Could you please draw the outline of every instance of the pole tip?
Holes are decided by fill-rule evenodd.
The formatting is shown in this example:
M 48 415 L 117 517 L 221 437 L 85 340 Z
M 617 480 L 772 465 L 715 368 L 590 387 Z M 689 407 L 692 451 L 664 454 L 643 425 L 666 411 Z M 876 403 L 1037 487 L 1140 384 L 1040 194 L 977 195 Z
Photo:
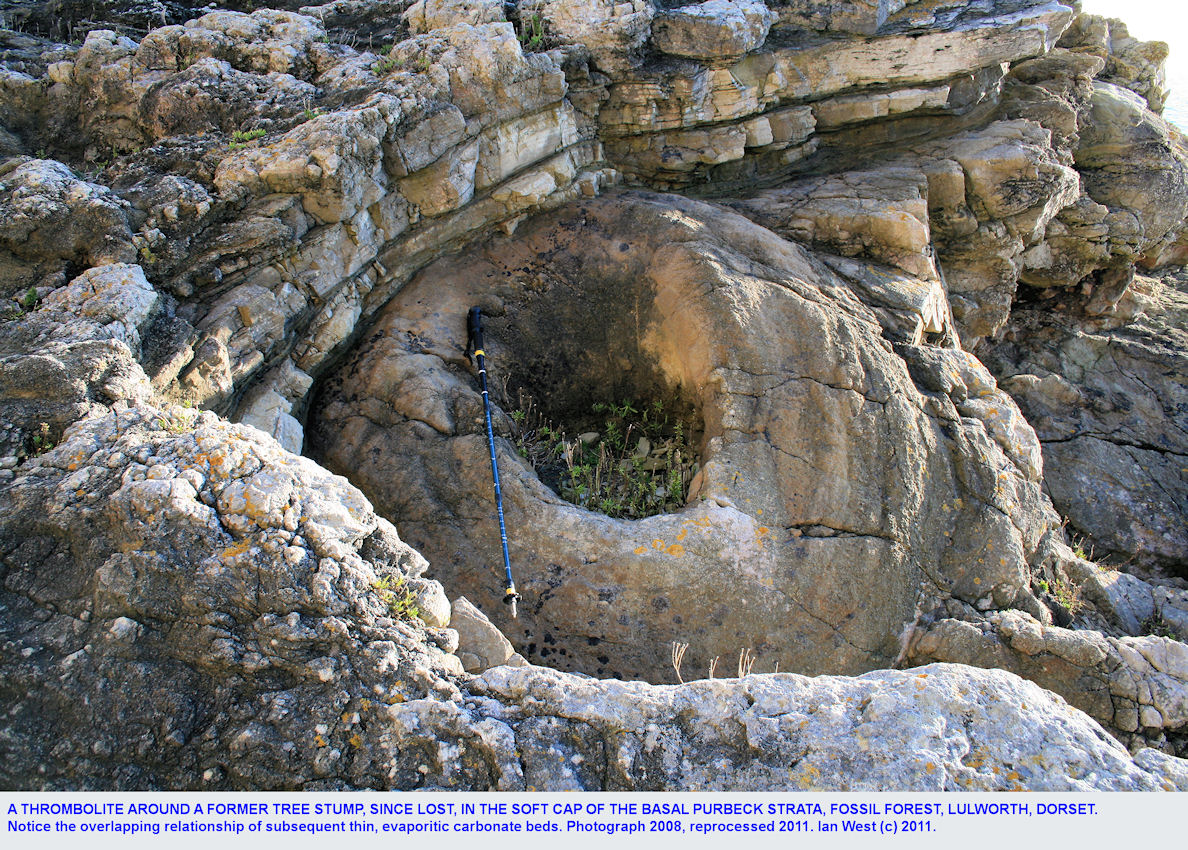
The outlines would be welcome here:
M 508 587 L 502 601 L 510 606 L 510 611 L 512 619 L 518 619 L 517 607 L 517 603 L 522 597 L 516 591 L 514 585 Z

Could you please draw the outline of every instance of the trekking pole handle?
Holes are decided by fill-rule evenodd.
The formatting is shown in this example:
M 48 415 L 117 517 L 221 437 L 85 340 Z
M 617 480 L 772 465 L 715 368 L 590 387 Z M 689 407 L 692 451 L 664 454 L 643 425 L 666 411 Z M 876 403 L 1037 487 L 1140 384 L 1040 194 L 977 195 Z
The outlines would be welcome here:
M 468 356 L 473 353 L 485 356 L 481 312 L 480 307 L 471 307 L 468 313 L 467 329 L 468 339 L 467 352 Z

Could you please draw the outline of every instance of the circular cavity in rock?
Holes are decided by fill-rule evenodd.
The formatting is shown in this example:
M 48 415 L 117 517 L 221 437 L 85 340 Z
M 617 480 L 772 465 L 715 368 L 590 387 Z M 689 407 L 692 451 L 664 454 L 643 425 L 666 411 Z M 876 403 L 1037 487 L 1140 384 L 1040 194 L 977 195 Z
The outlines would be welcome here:
M 432 575 L 485 610 L 526 657 L 538 663 L 605 676 L 673 682 L 671 643 L 688 643 L 683 676 L 701 678 L 716 657 L 720 675 L 732 675 L 740 650 L 756 655 L 755 672 L 853 673 L 894 664 L 913 620 L 949 595 L 983 608 L 1030 602 L 1028 563 L 1053 521 L 1034 476 L 1015 467 L 978 418 L 960 416 L 947 396 L 920 392 L 871 311 L 842 280 L 804 250 L 720 207 L 670 196 L 629 192 L 563 208 L 425 269 L 393 299 L 354 355 L 321 386 L 310 421 L 310 447 L 327 465 L 349 476 L 432 564 Z M 588 403 L 592 383 L 623 385 L 636 393 L 678 392 L 704 418 L 703 463 L 684 510 L 633 521 L 612 519 L 566 503 L 545 487 L 505 437 L 497 440 L 513 567 L 524 599 L 516 623 L 501 606 L 502 570 L 481 401 L 465 355 L 466 311 L 477 303 L 490 315 L 491 372 L 547 388 L 556 410 Z M 964 352 L 933 349 L 912 368 L 947 375 L 983 368 Z M 497 434 L 514 431 L 505 412 L 495 410 Z

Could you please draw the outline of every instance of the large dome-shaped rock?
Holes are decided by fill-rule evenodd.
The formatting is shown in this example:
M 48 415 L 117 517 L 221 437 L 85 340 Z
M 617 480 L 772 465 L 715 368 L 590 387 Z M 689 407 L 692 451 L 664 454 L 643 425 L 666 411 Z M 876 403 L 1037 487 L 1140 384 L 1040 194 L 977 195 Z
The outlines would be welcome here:
M 883 336 L 878 313 L 855 295 L 889 288 L 896 278 L 854 260 L 838 274 L 803 249 L 722 208 L 675 197 L 628 193 L 574 206 L 520 226 L 513 239 L 500 238 L 430 266 L 395 297 L 352 359 L 322 388 L 310 424 L 314 450 L 333 468 L 350 476 L 433 564 L 435 576 L 485 609 L 528 658 L 596 674 L 668 678 L 668 643 L 687 642 L 690 668 L 754 648 L 762 669 L 852 673 L 894 663 L 906 624 L 950 594 L 984 609 L 1016 605 L 1039 612 L 1027 584 L 1040 540 L 1056 521 L 1040 491 L 1039 447 L 1017 410 L 975 358 L 954 348 L 899 346 L 912 369 Z M 640 520 L 611 519 L 563 501 L 541 483 L 506 439 L 497 440 L 513 565 L 525 599 L 518 625 L 491 603 L 502 595 L 500 558 L 480 397 L 464 356 L 466 310 L 475 303 L 490 311 L 487 346 L 494 383 L 525 388 L 561 426 L 599 401 L 681 399 L 704 424 L 701 465 L 684 510 Z M 513 431 L 507 411 L 495 410 L 498 433 Z

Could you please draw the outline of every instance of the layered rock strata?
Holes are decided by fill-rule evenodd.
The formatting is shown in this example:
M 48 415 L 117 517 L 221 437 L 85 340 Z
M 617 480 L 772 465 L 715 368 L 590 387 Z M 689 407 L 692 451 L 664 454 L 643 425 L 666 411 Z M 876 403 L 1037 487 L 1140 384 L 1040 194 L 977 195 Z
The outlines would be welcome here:
M 1188 788 L 1181 753 L 1185 722 L 1183 571 L 1179 295 L 1133 274 L 1184 257 L 1185 163 L 1182 136 L 1160 120 L 1163 49 L 1065 4 L 1008 0 L 925 2 L 554 0 L 340 0 L 321 6 L 201 13 L 167 2 L 150 22 L 138 4 L 64 2 L 57 24 L 34 15 L 0 36 L 0 603 L 5 788 L 786 788 L 789 774 L 807 788 L 1129 789 Z M 493 358 L 570 405 L 599 383 L 679 396 L 702 422 L 701 473 L 684 511 L 628 524 L 563 504 L 501 444 L 529 596 L 515 648 L 564 667 L 665 677 L 670 639 L 690 643 L 684 676 L 742 648 L 761 650 L 756 669 L 850 672 L 939 661 L 960 663 L 813 680 L 786 673 L 672 686 L 603 681 L 519 663 L 481 612 L 457 606 L 462 644 L 440 578 L 486 609 L 495 572 L 477 398 L 462 353 L 462 315 L 475 302 L 492 312 Z M 1152 583 L 1098 568 L 1069 550 L 1044 492 L 1093 545 L 1159 569 Z M 383 517 L 355 487 L 302 457 L 310 420 L 322 454 L 374 495 Z M 620 181 L 718 198 L 735 211 L 669 195 L 602 193 Z M 564 380 L 546 370 L 548 348 L 568 357 Z M 1086 451 L 1113 481 L 1084 476 Z

